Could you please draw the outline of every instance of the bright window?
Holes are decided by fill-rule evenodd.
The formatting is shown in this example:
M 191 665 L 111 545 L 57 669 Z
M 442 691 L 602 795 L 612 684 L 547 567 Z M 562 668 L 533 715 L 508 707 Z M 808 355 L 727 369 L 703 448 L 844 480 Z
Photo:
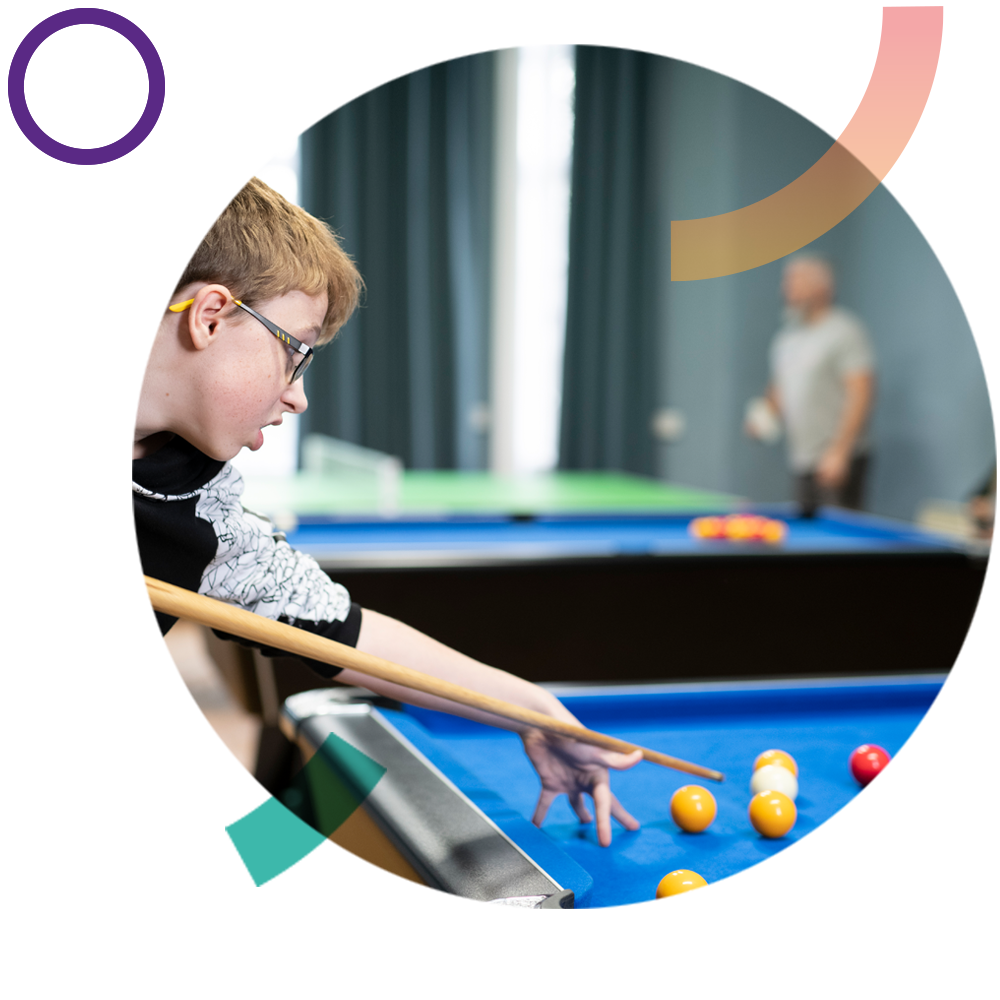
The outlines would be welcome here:
M 574 50 L 570 45 L 520 48 L 518 58 L 515 290 L 512 379 L 512 463 L 515 474 L 553 469 L 557 461 L 567 286 L 570 182 L 573 133 Z

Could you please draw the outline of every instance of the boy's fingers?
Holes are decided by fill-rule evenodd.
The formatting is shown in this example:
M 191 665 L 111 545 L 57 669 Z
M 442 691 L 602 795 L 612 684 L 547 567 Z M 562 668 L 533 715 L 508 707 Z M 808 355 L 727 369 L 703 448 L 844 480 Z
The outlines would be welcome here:
M 640 823 L 623 807 L 614 795 L 611 796 L 611 815 L 627 829 L 633 831 L 639 829 Z
M 613 798 L 608 783 L 600 780 L 593 786 L 592 793 L 596 815 L 596 826 L 599 845 L 603 847 L 609 846 L 611 842 L 611 811 Z
M 577 792 L 569 796 L 570 802 L 577 816 L 581 823 L 587 823 L 591 822 L 593 818 L 591 812 L 587 806 L 582 792 Z
M 541 826 L 550 807 L 555 798 L 557 793 L 543 788 L 538 800 L 532 820 L 533 824 L 537 826 Z
M 641 750 L 638 749 L 629 754 L 624 754 L 612 751 L 606 751 L 602 757 L 605 766 L 617 770 L 626 770 L 636 765 L 643 759 Z

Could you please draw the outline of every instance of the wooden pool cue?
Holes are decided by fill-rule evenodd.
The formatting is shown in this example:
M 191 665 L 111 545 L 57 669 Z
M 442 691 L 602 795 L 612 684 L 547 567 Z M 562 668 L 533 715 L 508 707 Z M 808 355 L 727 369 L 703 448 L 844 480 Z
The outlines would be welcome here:
M 157 611 L 188 620 L 258 643 L 383 680 L 584 743 L 626 754 L 640 749 L 646 761 L 718 782 L 725 778 L 722 773 L 533 711 L 391 662 L 293 626 L 275 621 L 246 610 L 147 576 L 145 580 L 151 603 Z

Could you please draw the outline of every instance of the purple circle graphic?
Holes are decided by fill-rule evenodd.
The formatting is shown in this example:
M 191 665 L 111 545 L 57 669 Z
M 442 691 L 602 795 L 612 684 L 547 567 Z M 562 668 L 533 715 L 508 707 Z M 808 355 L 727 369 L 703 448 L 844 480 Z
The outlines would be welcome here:
M 40 22 L 23 39 L 13 57 L 8 76 L 8 99 L 15 120 L 26 137 L 39 149 L 56 160 L 79 165 L 94 165 L 106 163 L 126 155 L 143 142 L 155 126 L 164 104 L 165 92 L 165 76 L 159 54 L 146 34 L 132 22 L 121 15 L 99 8 L 77 8 L 58 13 Z M 59 30 L 81 24 L 94 24 L 114 30 L 126 38 L 140 54 L 146 67 L 149 85 L 147 103 L 136 125 L 124 136 L 110 144 L 95 148 L 79 148 L 59 143 L 41 129 L 31 115 L 27 105 L 24 89 L 25 75 L 29 61 L 41 43 Z

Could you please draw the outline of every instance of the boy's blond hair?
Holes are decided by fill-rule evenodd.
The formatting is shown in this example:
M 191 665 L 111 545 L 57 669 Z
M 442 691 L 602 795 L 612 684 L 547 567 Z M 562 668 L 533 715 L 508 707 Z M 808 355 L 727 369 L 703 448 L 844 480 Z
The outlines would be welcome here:
M 176 292 L 193 282 L 219 283 L 227 287 L 234 296 L 252 305 L 295 290 L 314 295 L 327 291 L 327 311 L 317 346 L 330 341 L 356 308 L 363 282 L 351 258 L 345 253 L 331 229 L 254 176 L 231 201 L 200 244 L 177 285 Z

